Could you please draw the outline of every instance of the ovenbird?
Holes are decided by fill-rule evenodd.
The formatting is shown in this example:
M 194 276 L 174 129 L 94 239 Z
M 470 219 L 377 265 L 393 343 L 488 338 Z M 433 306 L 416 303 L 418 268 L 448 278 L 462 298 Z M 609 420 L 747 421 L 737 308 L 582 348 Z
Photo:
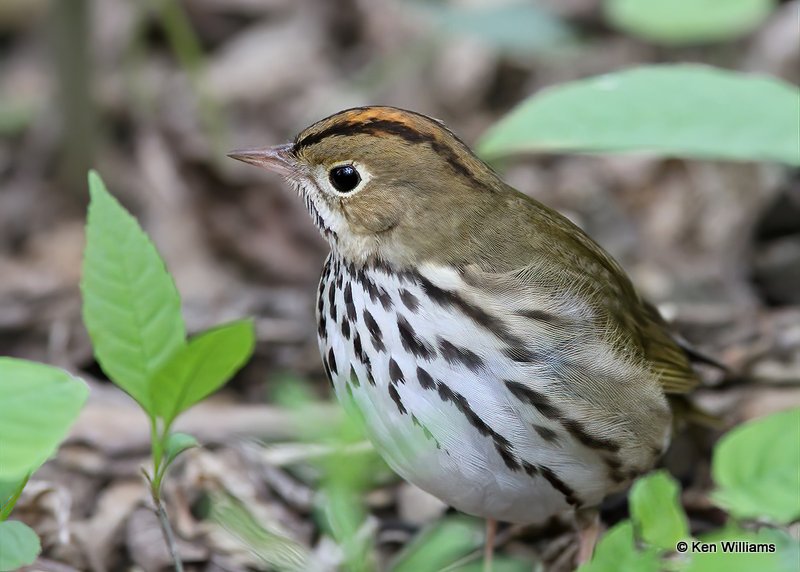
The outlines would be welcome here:
M 584 232 L 555 211 L 512 188 L 438 120 L 392 107 L 366 107 L 342 111 L 307 128 L 292 143 L 265 149 L 234 152 L 229 156 L 280 173 L 301 195 L 314 223 L 332 247 L 319 284 L 317 312 L 319 345 L 324 367 L 338 397 L 360 410 L 374 444 L 392 468 L 404 478 L 461 511 L 486 518 L 487 522 L 538 523 L 560 513 L 575 514 L 580 529 L 579 561 L 589 558 L 597 532 L 596 508 L 607 494 L 621 489 L 654 465 L 669 442 L 672 418 L 667 395 L 685 393 L 698 382 L 687 357 L 655 309 L 642 300 L 619 265 Z

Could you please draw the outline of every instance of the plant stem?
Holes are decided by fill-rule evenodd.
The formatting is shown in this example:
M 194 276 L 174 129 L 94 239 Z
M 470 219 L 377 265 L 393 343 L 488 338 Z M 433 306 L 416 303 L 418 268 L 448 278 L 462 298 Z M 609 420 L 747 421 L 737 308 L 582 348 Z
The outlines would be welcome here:
M 150 486 L 151 495 L 167 547 L 173 560 L 175 572 L 183 572 L 183 564 L 177 546 L 174 533 L 161 497 L 161 490 L 162 480 L 166 472 L 168 463 L 164 460 L 164 443 L 169 433 L 171 422 L 163 427 L 163 431 L 159 431 L 159 424 L 156 418 L 151 416 L 150 420 L 151 426 L 151 440 L 153 463 L 153 477 L 146 476 Z
M 156 507 L 156 511 L 167 546 L 173 560 L 174 566 L 176 572 L 183 572 L 183 566 L 175 539 L 175 535 L 160 497 L 155 491 L 151 489 L 152 497 Z
M 150 417 L 151 441 L 151 453 L 153 461 L 153 475 L 150 483 L 154 498 L 160 498 L 161 482 L 161 477 L 162 469 L 161 464 L 163 456 L 163 437 L 159 434 L 158 423 L 155 417 Z
M 9 516 L 20 496 L 29 479 L 30 475 L 26 475 L 26 476 L 21 482 L 17 489 L 12 496 L 5 505 L 0 506 L 0 522 L 5 521 Z

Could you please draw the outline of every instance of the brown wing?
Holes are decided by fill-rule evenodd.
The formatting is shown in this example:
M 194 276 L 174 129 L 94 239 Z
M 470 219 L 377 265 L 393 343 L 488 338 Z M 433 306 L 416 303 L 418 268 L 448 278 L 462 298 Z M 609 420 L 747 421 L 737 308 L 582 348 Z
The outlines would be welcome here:
M 699 379 L 692 367 L 689 357 L 673 335 L 669 326 L 654 306 L 647 302 L 641 301 L 641 313 L 636 315 L 636 323 L 635 328 L 640 338 L 644 353 L 654 369 L 659 373 L 659 380 L 665 392 L 669 394 L 686 394 L 699 384 Z
M 686 394 L 700 382 L 692 368 L 689 357 L 673 336 L 668 325 L 655 308 L 640 297 L 621 266 L 583 231 L 557 212 L 507 187 L 507 201 L 501 212 L 512 240 L 504 244 L 493 242 L 490 253 L 479 253 L 473 259 L 481 270 L 497 276 L 496 283 L 509 292 L 527 293 L 529 300 L 558 305 L 559 298 L 583 305 L 589 310 L 583 316 L 591 315 L 589 326 L 606 339 L 609 346 L 626 355 L 637 354 L 655 374 L 664 392 L 671 394 Z

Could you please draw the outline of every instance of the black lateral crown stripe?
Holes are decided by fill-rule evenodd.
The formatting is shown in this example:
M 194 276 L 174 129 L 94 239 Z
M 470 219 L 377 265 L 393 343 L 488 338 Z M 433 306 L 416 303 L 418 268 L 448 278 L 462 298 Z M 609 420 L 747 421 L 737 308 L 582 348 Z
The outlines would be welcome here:
M 334 124 L 316 133 L 312 133 L 297 141 L 294 146 L 295 151 L 317 143 L 327 138 L 337 136 L 345 136 L 359 134 L 374 134 L 383 133 L 397 136 L 411 143 L 434 142 L 433 136 L 424 133 L 402 122 L 385 119 L 373 118 L 354 121 L 345 121 Z
M 295 142 L 292 151 L 295 155 L 304 148 L 318 143 L 330 137 L 363 134 L 376 135 L 380 134 L 396 136 L 412 144 L 429 143 L 434 152 L 443 156 L 455 172 L 470 178 L 474 178 L 469 167 L 459 158 L 459 154 L 445 142 L 438 139 L 434 134 L 421 131 L 403 122 L 394 120 L 377 118 L 367 118 L 358 120 L 344 121 L 332 125 L 315 133 L 311 133 Z M 440 127 L 448 133 L 470 153 L 469 147 L 450 131 L 440 125 Z M 430 120 L 424 116 L 418 116 Z

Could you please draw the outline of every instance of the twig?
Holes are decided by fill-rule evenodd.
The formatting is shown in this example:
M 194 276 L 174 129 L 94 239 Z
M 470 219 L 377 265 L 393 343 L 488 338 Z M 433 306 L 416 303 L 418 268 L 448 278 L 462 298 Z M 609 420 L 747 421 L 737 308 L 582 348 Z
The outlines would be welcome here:
M 175 572 L 183 572 L 183 566 L 177 546 L 173 529 L 169 520 L 165 509 L 159 497 L 153 494 L 153 500 L 156 506 L 156 512 L 158 516 L 164 538 L 174 563 Z
M 155 508 L 167 548 L 172 558 L 174 566 L 176 572 L 184 572 L 183 564 L 178 550 L 174 532 L 165 509 L 161 500 L 160 489 L 160 483 L 155 483 L 143 467 L 141 470 L 144 477 L 147 482 Z

